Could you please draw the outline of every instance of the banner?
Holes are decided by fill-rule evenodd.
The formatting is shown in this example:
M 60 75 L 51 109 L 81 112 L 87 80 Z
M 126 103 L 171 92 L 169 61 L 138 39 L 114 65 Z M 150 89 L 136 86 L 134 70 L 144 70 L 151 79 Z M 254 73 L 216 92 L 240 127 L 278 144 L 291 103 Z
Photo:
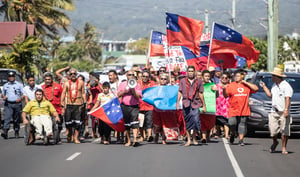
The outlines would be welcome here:
M 167 67 L 168 70 L 173 71 L 175 67 L 175 66 L 179 66 L 181 70 L 186 70 L 186 62 L 184 54 L 181 46 L 169 46 L 169 55 Z
M 168 63 L 168 59 L 166 58 L 150 58 L 150 62 L 152 67 L 153 67 L 155 71 L 158 71 L 160 67 L 167 67 Z
M 211 89 L 212 86 L 216 84 L 213 83 L 206 83 L 203 85 L 204 91 L 203 96 L 204 94 L 204 99 L 206 107 L 206 113 L 208 113 L 215 114 L 216 110 L 216 92 Z M 200 113 L 202 110 L 202 108 L 200 108 Z

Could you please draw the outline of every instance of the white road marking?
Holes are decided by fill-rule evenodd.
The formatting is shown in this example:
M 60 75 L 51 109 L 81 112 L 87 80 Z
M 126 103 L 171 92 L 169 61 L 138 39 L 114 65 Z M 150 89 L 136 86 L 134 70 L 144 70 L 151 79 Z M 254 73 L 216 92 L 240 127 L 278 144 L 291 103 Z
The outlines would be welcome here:
M 237 162 L 231 149 L 228 143 L 227 139 L 223 138 L 222 138 L 227 154 L 230 160 L 233 167 L 235 173 L 237 177 L 244 177 L 244 176 L 240 168 L 238 163 Z
M 81 152 L 77 152 L 75 153 L 66 159 L 67 161 L 71 161 L 81 154 Z

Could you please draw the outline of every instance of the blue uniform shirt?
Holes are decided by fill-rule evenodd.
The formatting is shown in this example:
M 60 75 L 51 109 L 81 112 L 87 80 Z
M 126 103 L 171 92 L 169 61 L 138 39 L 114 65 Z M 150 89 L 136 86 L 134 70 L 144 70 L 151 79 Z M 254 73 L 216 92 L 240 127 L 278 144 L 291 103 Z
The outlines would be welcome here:
M 23 85 L 16 81 L 12 82 L 14 83 L 8 82 L 6 84 L 5 83 L 3 87 L 3 91 L 2 93 L 7 97 L 7 101 L 14 102 L 23 95 Z

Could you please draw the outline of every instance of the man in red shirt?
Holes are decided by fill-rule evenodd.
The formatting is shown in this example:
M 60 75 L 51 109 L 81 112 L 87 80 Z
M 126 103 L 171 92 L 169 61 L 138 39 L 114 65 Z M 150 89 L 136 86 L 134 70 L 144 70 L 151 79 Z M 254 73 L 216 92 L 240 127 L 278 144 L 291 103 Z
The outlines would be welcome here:
M 241 69 L 236 72 L 235 77 L 235 82 L 233 82 L 229 84 L 225 87 L 223 87 L 223 94 L 225 98 L 229 97 L 229 110 L 228 117 L 229 117 L 228 121 L 231 133 L 230 139 L 230 143 L 233 144 L 236 132 L 237 128 L 238 129 L 239 139 L 239 145 L 243 146 L 245 145 L 243 140 L 246 133 L 247 128 L 246 127 L 246 122 L 249 115 L 250 117 L 250 108 L 248 102 L 250 94 L 256 92 L 259 88 L 254 84 L 247 82 L 244 79 L 244 71 Z
M 59 116 L 60 120 L 58 123 L 58 128 L 59 132 L 58 133 L 59 143 L 61 143 L 60 137 L 60 133 L 62 129 L 63 119 L 63 115 L 60 103 L 61 96 L 62 92 L 62 88 L 61 85 L 53 81 L 53 77 L 52 73 L 48 72 L 47 72 L 45 73 L 44 74 L 44 84 L 41 86 L 44 92 L 44 96 L 45 100 L 47 100 L 51 102 Z
M 153 141 L 152 133 L 153 123 L 153 106 L 150 105 L 145 102 L 140 98 L 139 103 L 140 111 L 140 115 L 143 115 L 144 117 L 143 127 L 139 128 L 141 129 L 141 136 L 140 141 L 143 141 L 145 137 L 145 131 L 147 131 L 147 136 L 148 134 L 147 141 L 149 142 Z M 146 69 L 145 68 L 142 72 L 142 80 L 138 81 L 138 83 L 143 91 L 145 89 L 147 88 L 155 86 L 155 82 L 151 80 L 150 79 L 150 71 Z

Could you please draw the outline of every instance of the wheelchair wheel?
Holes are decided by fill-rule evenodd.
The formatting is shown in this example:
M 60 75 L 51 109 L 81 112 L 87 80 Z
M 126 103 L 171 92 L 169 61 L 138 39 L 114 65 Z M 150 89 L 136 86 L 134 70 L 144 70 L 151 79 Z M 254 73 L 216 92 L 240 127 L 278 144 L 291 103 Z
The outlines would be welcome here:
M 58 125 L 54 120 L 53 127 L 53 142 L 54 144 L 58 144 L 59 140 L 59 134 Z
M 29 145 L 30 143 L 29 144 L 30 139 L 30 135 L 31 131 L 30 133 L 31 128 L 30 124 L 26 124 L 24 128 L 24 141 L 25 145 Z

